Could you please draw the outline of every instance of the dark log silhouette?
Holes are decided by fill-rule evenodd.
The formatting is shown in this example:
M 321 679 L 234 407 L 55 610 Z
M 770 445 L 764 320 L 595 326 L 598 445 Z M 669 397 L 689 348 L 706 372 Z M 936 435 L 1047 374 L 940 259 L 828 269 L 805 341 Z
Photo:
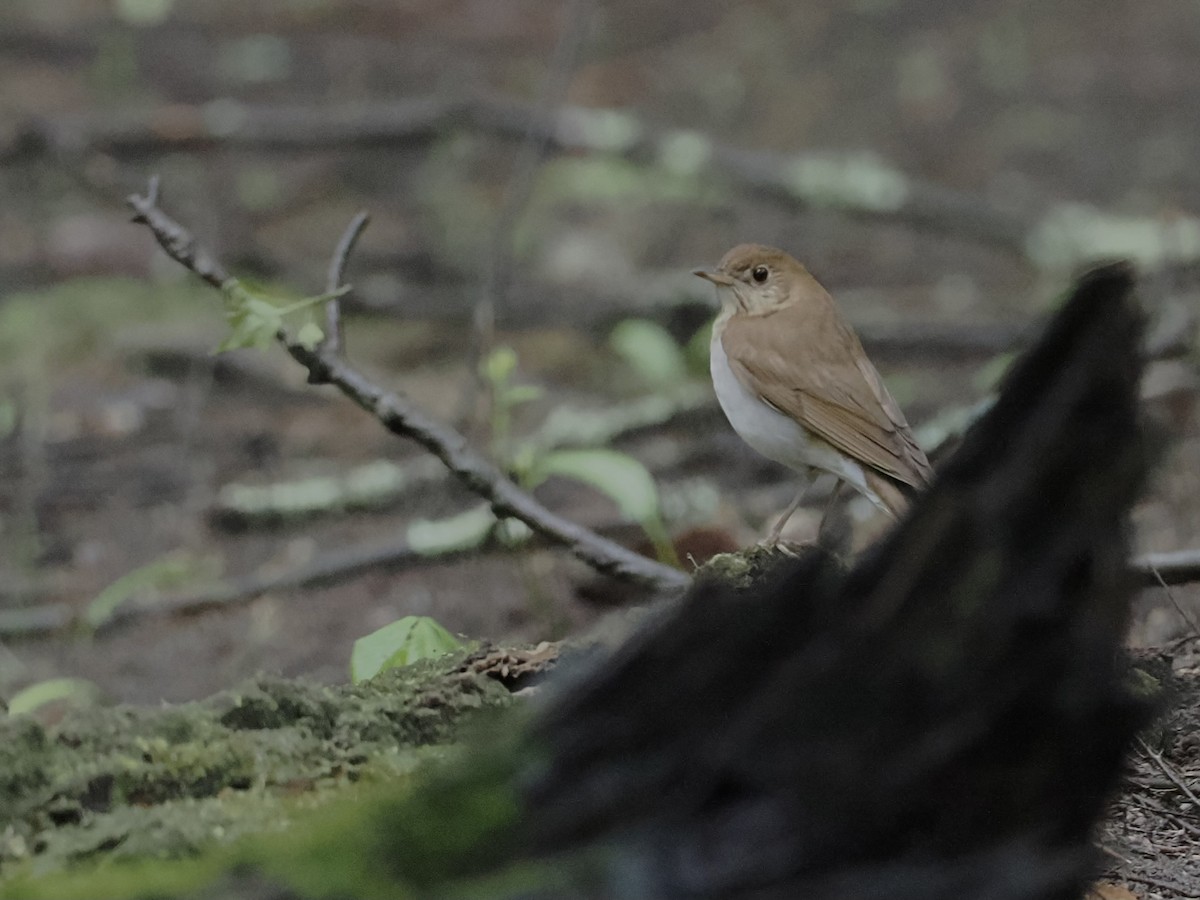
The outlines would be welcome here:
M 819 551 L 792 561 L 775 561 L 746 589 L 707 578 L 632 641 L 549 703 L 534 728 L 540 763 L 523 781 L 526 845 L 534 856 L 574 855 L 585 848 L 591 874 L 578 883 L 578 896 L 808 898 L 812 900 L 1024 900 L 1079 897 L 1093 868 L 1088 836 L 1116 782 L 1121 759 L 1149 712 L 1124 689 L 1120 648 L 1131 589 L 1126 514 L 1144 480 L 1148 453 L 1136 410 L 1141 316 L 1133 304 L 1133 272 L 1120 262 L 1085 274 L 1038 344 L 1015 365 L 994 408 L 977 423 L 902 524 L 847 573 Z

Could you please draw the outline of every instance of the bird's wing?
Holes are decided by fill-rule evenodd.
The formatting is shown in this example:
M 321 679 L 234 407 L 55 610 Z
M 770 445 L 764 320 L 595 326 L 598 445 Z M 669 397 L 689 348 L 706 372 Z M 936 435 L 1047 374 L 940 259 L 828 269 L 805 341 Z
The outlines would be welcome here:
M 721 339 L 734 374 L 745 387 L 847 455 L 907 485 L 917 488 L 926 485 L 932 472 L 925 454 L 916 442 L 904 416 L 871 363 L 866 358 L 853 331 L 840 318 L 829 299 L 827 314 L 813 315 L 811 309 L 792 304 L 765 315 L 732 317 L 727 323 Z M 787 334 L 807 333 L 803 348 L 789 345 Z

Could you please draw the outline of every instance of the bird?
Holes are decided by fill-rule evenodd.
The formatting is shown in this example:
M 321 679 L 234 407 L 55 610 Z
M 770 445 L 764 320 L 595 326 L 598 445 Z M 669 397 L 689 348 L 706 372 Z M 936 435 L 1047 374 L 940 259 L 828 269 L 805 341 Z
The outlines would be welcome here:
M 697 270 L 693 273 L 715 285 L 722 306 L 711 331 L 710 370 L 717 399 L 731 426 L 756 452 L 805 476 L 814 470 L 832 473 L 838 480 L 830 505 L 844 482 L 894 519 L 901 517 L 913 495 L 928 484 L 933 472 L 903 413 L 865 353 L 857 335 L 839 311 L 831 296 L 800 262 L 781 249 L 758 244 L 740 244 L 725 254 L 714 271 Z M 763 543 L 770 548 L 778 545 L 784 526 L 802 502 L 808 486 L 807 479 Z

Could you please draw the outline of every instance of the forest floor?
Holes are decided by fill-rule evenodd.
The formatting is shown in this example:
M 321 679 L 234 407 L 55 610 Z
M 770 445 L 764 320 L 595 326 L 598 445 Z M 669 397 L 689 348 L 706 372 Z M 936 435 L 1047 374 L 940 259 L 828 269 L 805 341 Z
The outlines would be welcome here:
M 455 633 L 509 647 L 575 636 L 633 597 L 551 548 L 354 564 L 367 550 L 384 557 L 413 525 L 470 510 L 475 498 L 329 388 L 312 388 L 282 352 L 211 354 L 226 334 L 216 293 L 175 281 L 120 201 L 152 172 L 163 173 L 167 203 L 232 266 L 300 293 L 318 287 L 337 234 L 360 205 L 376 214 L 350 278 L 369 296 L 400 297 L 387 314 L 351 318 L 349 352 L 372 373 L 487 444 L 489 425 L 472 404 L 469 318 L 482 286 L 517 143 L 477 134 L 448 134 L 392 147 L 326 146 L 282 158 L 267 152 L 84 149 L 77 158 L 0 153 L 0 537 L 0 697 L 51 679 L 78 678 L 95 686 L 99 702 L 145 708 L 203 700 L 266 672 L 345 690 L 354 640 L 404 615 L 429 615 Z M 887 2 L 785 4 L 694 2 L 682 23 L 676 5 L 610 2 L 608 31 L 578 63 L 569 102 L 633 110 L 646 121 L 773 152 L 865 153 L 998 208 L 1026 208 L 1032 220 L 1060 201 L 1168 219 L 1198 203 L 1195 3 L 1111 4 L 977 4 L 946 16 Z M 1067 284 L 1012 253 L 948 231 L 779 204 L 706 177 L 702 185 L 638 164 L 553 153 L 541 162 L 524 216 L 499 338 L 517 350 L 519 381 L 545 393 L 517 411 L 512 433 L 526 436 L 562 412 L 594 424 L 649 398 L 668 398 L 676 413 L 610 441 L 652 470 L 685 558 L 752 543 L 795 488 L 791 478 L 738 441 L 708 393 L 703 359 L 669 387 L 634 371 L 609 343 L 613 323 L 643 313 L 664 324 L 683 347 L 712 312 L 698 286 L 679 307 L 653 306 L 738 239 L 769 240 L 802 254 L 865 333 L 896 335 L 911 325 L 1026 332 Z M 529 100 L 559 37 L 536 4 L 513 4 L 488 21 L 504 38 L 461 18 L 477 4 L 415 4 L 411 16 L 370 0 L 330 19 L 304 19 L 283 3 L 256 3 L 253 30 L 277 42 L 245 43 L 244 3 L 178 0 L 170 26 L 130 31 L 103 3 L 78 0 L 56 19 L 50 2 L 0 8 L 0 69 L 10 87 L 0 99 L 0 144 L 27 123 L 145 108 L 176 114 L 211 100 L 337 108 L 342 101 L 423 97 L 440 90 L 493 90 Z M 1167 726 L 1134 752 L 1124 791 L 1098 840 L 1111 864 L 1107 900 L 1200 897 L 1200 585 L 1145 588 L 1135 600 L 1128 644 L 1163 654 L 1179 685 Z M 1163 370 L 1155 394 L 1171 437 L 1152 483 L 1133 515 L 1138 552 L 1200 546 L 1200 431 L 1192 350 Z M 981 399 L 1008 357 L 995 343 L 949 354 L 867 340 L 868 349 L 916 427 Z M 353 486 L 368 492 L 383 485 L 392 499 L 251 521 L 229 514 L 229 498 L 270 485 L 287 504 Z M 609 499 L 556 479 L 537 492 L 552 509 L 638 542 Z M 1155 272 L 1145 285 L 1156 317 L 1196 303 L 1195 272 Z M 282 58 L 291 62 L 274 82 L 248 63 Z M 797 537 L 814 529 L 817 504 L 796 516 Z M 392 466 L 409 467 L 410 484 L 396 489 Z M 40 714 L 53 727 L 59 705 Z

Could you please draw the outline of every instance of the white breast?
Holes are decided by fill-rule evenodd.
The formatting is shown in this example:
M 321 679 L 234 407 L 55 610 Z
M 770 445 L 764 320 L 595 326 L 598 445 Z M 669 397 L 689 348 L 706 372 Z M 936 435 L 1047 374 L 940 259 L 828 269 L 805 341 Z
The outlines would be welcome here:
M 814 468 L 832 473 L 863 493 L 873 497 L 860 465 L 842 455 L 824 441 L 815 438 L 794 420 L 776 411 L 745 387 L 734 374 L 715 328 L 710 350 L 710 371 L 718 401 L 734 430 L 757 452 L 802 474 Z

